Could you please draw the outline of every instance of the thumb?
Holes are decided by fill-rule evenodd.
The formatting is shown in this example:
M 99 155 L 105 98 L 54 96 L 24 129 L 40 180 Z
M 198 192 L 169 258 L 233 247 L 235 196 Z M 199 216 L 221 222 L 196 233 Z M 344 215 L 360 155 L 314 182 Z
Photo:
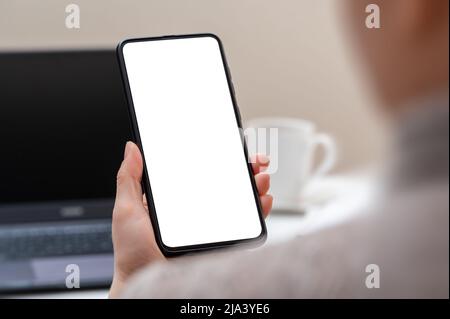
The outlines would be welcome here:
M 139 149 L 133 142 L 127 142 L 126 144 L 123 161 L 117 175 L 117 181 L 116 202 L 115 204 L 116 208 L 127 208 L 136 207 L 135 205 L 142 205 L 142 194 L 141 181 L 143 170 L 143 160 Z

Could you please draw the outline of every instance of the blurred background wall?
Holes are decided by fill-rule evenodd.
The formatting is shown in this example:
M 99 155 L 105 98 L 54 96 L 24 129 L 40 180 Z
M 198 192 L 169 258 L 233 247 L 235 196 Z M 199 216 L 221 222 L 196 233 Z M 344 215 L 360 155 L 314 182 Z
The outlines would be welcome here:
M 281 1 L 255 0 L 88 0 L 44 0 L 38 1 L 0 0 L 0 50 L 22 50 L 72 48 L 114 48 L 120 40 L 130 37 L 206 32 L 217 33 L 223 40 L 236 89 L 237 98 L 244 120 L 261 116 L 292 116 L 314 121 L 320 130 L 333 134 L 339 144 L 340 162 L 336 171 L 342 171 L 376 162 L 385 148 L 386 126 L 380 115 L 374 111 L 374 100 L 366 85 L 357 61 L 344 34 L 339 8 L 344 3 L 339 0 L 285 0 Z M 67 29 L 65 25 L 65 6 L 71 3 L 79 4 L 81 11 L 81 29 Z

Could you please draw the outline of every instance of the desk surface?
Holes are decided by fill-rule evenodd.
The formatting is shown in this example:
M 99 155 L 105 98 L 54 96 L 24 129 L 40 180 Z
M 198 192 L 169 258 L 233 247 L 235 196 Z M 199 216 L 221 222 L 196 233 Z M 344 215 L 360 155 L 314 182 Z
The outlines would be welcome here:
M 376 186 L 373 177 L 366 175 L 352 175 L 350 176 L 330 176 L 322 179 L 311 184 L 306 191 L 305 201 L 308 205 L 305 208 L 305 213 L 296 213 L 284 214 L 273 212 L 266 221 L 268 232 L 268 239 L 266 245 L 273 245 L 290 239 L 298 235 L 303 235 L 336 225 L 356 216 L 369 204 L 374 196 Z M 44 293 L 19 295 L 9 296 L 13 298 L 80 298 L 84 299 L 97 298 L 107 298 L 108 294 L 108 290 L 103 289 L 99 290 L 88 290 L 64 292 L 52 293 Z

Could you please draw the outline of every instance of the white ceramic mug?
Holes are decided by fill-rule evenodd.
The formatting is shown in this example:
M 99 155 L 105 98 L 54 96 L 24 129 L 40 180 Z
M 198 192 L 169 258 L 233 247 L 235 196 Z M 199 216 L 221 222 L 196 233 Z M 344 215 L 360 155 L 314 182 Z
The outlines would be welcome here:
M 337 159 L 336 145 L 333 138 L 326 134 L 317 132 L 314 124 L 308 121 L 292 118 L 267 117 L 254 119 L 247 122 L 245 133 L 249 147 L 249 153 L 264 153 L 270 157 L 271 162 L 269 172 L 271 176 L 271 185 L 270 192 L 274 197 L 274 210 L 281 210 L 296 211 L 301 209 L 300 196 L 302 190 L 308 182 L 325 174 L 331 170 L 335 164 Z M 315 168 L 314 161 L 316 150 L 321 146 L 324 150 L 324 158 Z M 255 138 L 252 132 L 256 132 L 257 147 L 251 140 Z

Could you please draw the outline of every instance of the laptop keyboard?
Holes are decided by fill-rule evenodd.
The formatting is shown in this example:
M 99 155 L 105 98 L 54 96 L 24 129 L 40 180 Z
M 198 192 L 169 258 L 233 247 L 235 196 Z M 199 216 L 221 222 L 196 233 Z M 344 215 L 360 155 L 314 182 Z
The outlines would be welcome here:
M 56 256 L 112 253 L 111 224 L 106 222 L 98 223 L 65 225 L 37 226 L 32 227 L 28 226 L 15 226 L 10 229 L 1 228 L 0 232 L 0 260 L 7 260 L 24 259 Z

